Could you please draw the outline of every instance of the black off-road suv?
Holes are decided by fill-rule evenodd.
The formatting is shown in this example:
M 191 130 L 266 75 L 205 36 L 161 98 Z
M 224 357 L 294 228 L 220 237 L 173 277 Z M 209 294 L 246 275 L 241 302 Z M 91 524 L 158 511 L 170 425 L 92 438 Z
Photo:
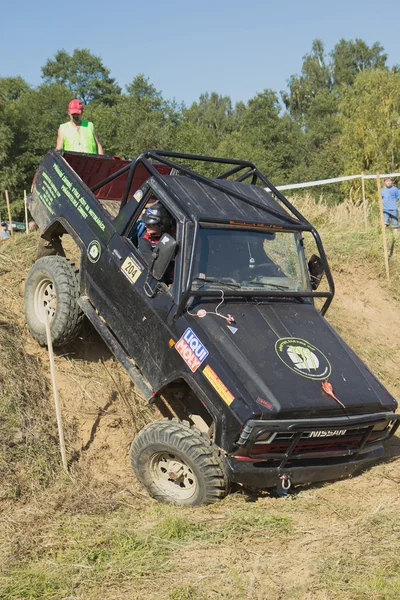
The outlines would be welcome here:
M 147 424 L 131 444 L 131 461 L 134 472 L 154 499 L 187 506 L 213 502 L 225 496 L 232 481 L 259 489 L 342 478 L 382 456 L 384 443 L 398 428 L 397 403 L 323 317 L 334 295 L 333 281 L 319 235 L 315 229 L 251 162 L 148 150 L 133 161 L 84 154 L 49 151 L 37 171 L 28 205 L 44 239 L 25 286 L 25 314 L 31 333 L 40 344 L 46 343 L 43 309 L 48 310 L 54 346 L 69 342 L 77 333 L 84 315 L 89 319 L 144 396 L 157 405 L 164 419 Z M 140 250 L 143 235 L 143 213 L 159 220 L 160 210 L 167 222 L 161 229 L 162 236 L 150 245 L 150 261 Z M 79 273 L 64 255 L 62 235 L 70 234 L 81 252 Z M 304 242 L 308 235 L 318 250 L 307 263 Z M 325 291 L 316 291 L 324 273 Z

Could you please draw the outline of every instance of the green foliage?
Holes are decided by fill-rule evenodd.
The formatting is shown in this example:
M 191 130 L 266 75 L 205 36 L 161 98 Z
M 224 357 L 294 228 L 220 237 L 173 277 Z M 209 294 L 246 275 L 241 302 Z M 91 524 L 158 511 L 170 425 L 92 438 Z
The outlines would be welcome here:
M 400 162 L 400 129 L 398 123 L 400 111 L 400 73 L 391 72 L 384 70 L 371 70 L 360 73 L 352 86 L 345 90 L 340 105 L 343 128 L 341 147 L 344 163 L 345 172 L 349 173 L 362 171 L 374 173 L 378 170 L 382 172 L 398 169 Z
M 339 40 L 332 52 L 326 55 L 323 41 L 315 39 L 309 52 L 304 56 L 300 75 L 289 76 L 287 91 L 281 92 L 284 108 L 275 91 L 267 88 L 245 102 L 232 103 L 231 98 L 214 92 L 201 94 L 198 100 L 187 106 L 166 98 L 143 73 L 136 75 L 123 93 L 100 58 L 86 49 L 75 49 L 71 54 L 61 49 L 42 68 L 44 84 L 36 88 L 31 87 L 20 77 L 0 77 L 0 190 L 9 189 L 13 204 L 13 218 L 21 218 L 23 213 L 23 189 L 29 190 L 34 173 L 46 152 L 55 146 L 58 126 L 68 119 L 67 106 L 72 97 L 81 98 L 86 105 L 85 116 L 94 123 L 106 154 L 133 158 L 148 148 L 168 149 L 189 153 L 231 157 L 252 160 L 276 185 L 332 177 L 348 172 L 400 169 L 398 117 L 400 113 L 399 88 L 400 69 L 396 66 L 389 72 L 386 65 L 387 56 L 378 41 L 369 47 L 363 40 Z M 334 190 L 326 188 L 332 202 L 342 200 L 351 188 L 344 186 Z M 215 175 L 215 166 L 205 162 L 201 169 L 205 175 Z M 4 202 L 0 202 L 0 211 L 4 213 Z M 318 196 L 322 189 L 313 192 Z
M 383 53 L 383 47 L 377 42 L 370 47 L 361 39 L 351 40 L 347 40 L 342 39 L 336 44 L 331 56 L 333 60 L 332 69 L 332 77 L 334 85 L 342 85 L 351 86 L 354 82 L 358 74 L 367 70 L 382 69 L 386 68 L 387 55 Z
M 283 92 L 282 95 L 286 107 L 294 118 L 302 120 L 307 112 L 315 96 L 323 90 L 331 87 L 331 71 L 330 66 L 326 64 L 324 49 L 324 45 L 321 40 L 317 39 L 313 41 L 311 52 L 303 57 L 302 72 L 300 76 L 296 75 L 292 75 L 288 82 L 289 92 Z
M 42 73 L 45 83 L 49 84 L 54 83 L 59 83 L 65 86 L 69 89 L 73 96 L 79 98 L 86 104 L 92 101 L 100 101 L 105 104 L 114 104 L 121 92 L 120 87 L 116 84 L 115 79 L 110 77 L 110 71 L 103 64 L 101 58 L 94 55 L 87 49 L 75 49 L 71 56 L 64 50 L 59 50 L 55 55 L 53 60 L 49 59 L 46 64 L 42 67 Z

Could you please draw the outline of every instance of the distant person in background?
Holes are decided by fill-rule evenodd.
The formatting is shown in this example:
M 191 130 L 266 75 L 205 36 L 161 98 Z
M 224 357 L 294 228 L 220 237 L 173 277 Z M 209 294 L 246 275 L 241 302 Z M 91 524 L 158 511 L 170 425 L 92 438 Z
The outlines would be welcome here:
M 57 150 L 63 150 L 103 155 L 104 151 L 96 134 L 93 123 L 82 119 L 83 109 L 83 103 L 78 99 L 73 99 L 68 106 L 68 113 L 70 117 L 70 121 L 59 126 L 56 147 Z
M 388 227 L 391 220 L 394 235 L 397 235 L 398 231 L 398 201 L 400 197 L 400 193 L 397 187 L 393 185 L 392 178 L 384 178 L 384 186 L 381 190 L 385 226 Z
M 6 239 L 10 237 L 10 234 L 8 230 L 8 226 L 7 222 L 2 222 L 1 225 L 1 239 Z

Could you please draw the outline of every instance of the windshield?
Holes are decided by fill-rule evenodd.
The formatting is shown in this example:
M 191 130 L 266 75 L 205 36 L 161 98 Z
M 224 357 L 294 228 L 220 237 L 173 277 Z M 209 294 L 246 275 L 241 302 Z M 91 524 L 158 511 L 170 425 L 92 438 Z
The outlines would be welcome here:
M 219 289 L 258 290 L 291 291 L 311 291 L 300 233 L 296 232 L 290 232 L 268 233 L 264 231 L 259 231 L 224 229 L 209 229 L 201 228 L 199 232 L 199 242 L 195 262 L 192 289 Z

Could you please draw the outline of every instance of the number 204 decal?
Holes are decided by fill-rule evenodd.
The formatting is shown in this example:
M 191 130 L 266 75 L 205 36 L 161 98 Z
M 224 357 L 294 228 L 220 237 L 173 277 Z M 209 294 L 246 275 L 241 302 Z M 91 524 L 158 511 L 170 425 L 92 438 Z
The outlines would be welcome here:
M 143 270 L 140 264 L 136 261 L 132 255 L 129 255 L 125 260 L 121 267 L 122 271 L 125 275 L 132 283 L 136 283 L 136 282 Z

